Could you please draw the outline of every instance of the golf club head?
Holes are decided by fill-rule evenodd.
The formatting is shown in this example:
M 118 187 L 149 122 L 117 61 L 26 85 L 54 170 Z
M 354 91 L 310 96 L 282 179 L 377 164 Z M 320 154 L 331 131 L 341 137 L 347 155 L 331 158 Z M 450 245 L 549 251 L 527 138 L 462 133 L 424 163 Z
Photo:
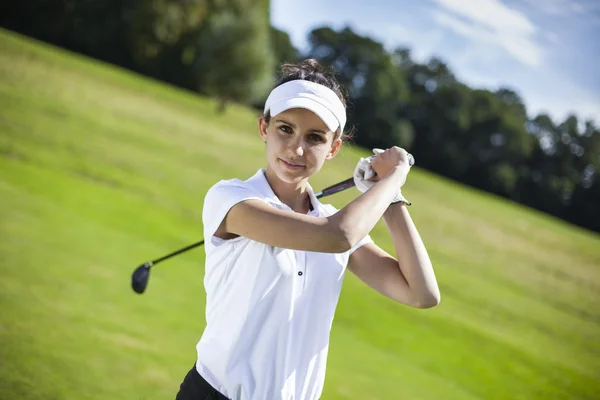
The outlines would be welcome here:
M 132 288 L 136 293 L 140 294 L 144 293 L 145 289 L 146 289 L 150 274 L 150 268 L 153 264 L 150 262 L 148 262 L 135 269 L 132 275 L 131 284 Z

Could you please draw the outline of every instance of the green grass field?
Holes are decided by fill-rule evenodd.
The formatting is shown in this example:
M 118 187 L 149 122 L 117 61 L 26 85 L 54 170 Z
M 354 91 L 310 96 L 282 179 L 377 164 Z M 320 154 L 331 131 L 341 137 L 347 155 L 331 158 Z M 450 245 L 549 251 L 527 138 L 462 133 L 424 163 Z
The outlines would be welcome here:
M 233 106 L 226 114 L 216 115 L 214 102 L 0 30 L 0 399 L 173 399 L 181 381 L 195 360 L 195 345 L 204 327 L 203 251 L 198 248 L 156 267 L 144 296 L 130 290 L 130 274 L 135 267 L 202 238 L 201 212 L 204 193 L 221 178 L 248 177 L 264 164 L 263 145 L 256 132 L 255 113 Z M 442 179 L 414 167 L 403 193 L 415 204 L 409 209 L 430 252 L 441 288 L 442 304 L 431 310 L 416 310 L 391 302 L 371 290 L 351 275 L 347 276 L 333 329 L 324 399 L 600 399 L 600 236 L 487 194 Z M 316 190 L 349 177 L 358 158 L 368 152 L 348 147 L 311 182 Z M 394 251 L 382 223 L 371 234 L 382 247 Z M 339 208 L 359 193 L 353 189 L 327 199 Z

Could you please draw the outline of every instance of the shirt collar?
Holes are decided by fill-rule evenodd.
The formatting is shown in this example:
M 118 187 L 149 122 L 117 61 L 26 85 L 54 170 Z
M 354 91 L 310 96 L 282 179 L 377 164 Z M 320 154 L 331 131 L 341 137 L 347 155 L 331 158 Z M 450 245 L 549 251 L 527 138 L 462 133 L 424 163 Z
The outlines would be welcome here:
M 257 189 L 258 189 L 260 193 L 269 202 L 276 204 L 287 210 L 291 210 L 291 208 L 282 202 L 273 191 L 265 176 L 266 168 L 261 168 L 256 172 L 254 176 L 250 177 L 247 182 Z M 307 184 L 306 190 L 309 196 L 312 206 L 314 210 L 308 212 L 309 215 L 319 215 L 321 212 L 322 205 L 316 197 L 312 188 L 308 182 Z

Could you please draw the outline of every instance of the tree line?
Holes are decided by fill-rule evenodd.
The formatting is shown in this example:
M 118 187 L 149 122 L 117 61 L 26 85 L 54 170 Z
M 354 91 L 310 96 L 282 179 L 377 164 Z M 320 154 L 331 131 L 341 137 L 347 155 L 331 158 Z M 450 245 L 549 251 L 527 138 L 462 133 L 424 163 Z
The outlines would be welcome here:
M 304 53 L 294 48 L 287 33 L 269 25 L 269 0 L 57 0 L 30 0 L 26 2 L 9 2 L 0 6 L 0 26 L 134 71 L 219 100 L 221 110 L 231 101 L 260 108 L 273 84 L 280 64 L 312 57 L 334 68 L 350 95 L 349 126 L 356 127 L 355 144 L 369 148 L 400 145 L 418 156 L 419 166 L 444 176 L 510 199 L 600 233 L 600 129 L 594 122 L 571 115 L 561 121 L 555 121 L 548 114 L 529 115 L 517 91 L 507 87 L 494 90 L 472 88 L 459 81 L 444 60 L 434 57 L 423 63 L 415 62 L 409 48 L 386 49 L 382 43 L 347 28 L 336 30 L 326 26 L 314 29 L 308 35 L 309 48 Z

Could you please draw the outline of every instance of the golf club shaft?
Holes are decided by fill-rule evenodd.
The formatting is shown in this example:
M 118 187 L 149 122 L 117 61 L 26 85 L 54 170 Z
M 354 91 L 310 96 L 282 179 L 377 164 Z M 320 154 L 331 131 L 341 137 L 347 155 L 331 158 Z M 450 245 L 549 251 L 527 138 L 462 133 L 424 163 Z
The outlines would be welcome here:
M 171 253 L 151 262 L 153 266 L 154 265 L 164 260 L 172 257 L 179 254 L 187 251 L 204 244 L 204 240 L 200 241 L 195 243 L 187 246 L 172 253 Z
M 348 179 L 343 181 L 336 184 L 330 186 L 315 194 L 315 198 L 320 198 L 328 196 L 339 192 L 347 189 L 351 187 L 356 186 L 352 177 Z M 178 250 L 174 252 L 152 261 L 148 263 L 150 267 L 162 261 L 187 251 L 204 244 L 205 240 L 202 240 Z

